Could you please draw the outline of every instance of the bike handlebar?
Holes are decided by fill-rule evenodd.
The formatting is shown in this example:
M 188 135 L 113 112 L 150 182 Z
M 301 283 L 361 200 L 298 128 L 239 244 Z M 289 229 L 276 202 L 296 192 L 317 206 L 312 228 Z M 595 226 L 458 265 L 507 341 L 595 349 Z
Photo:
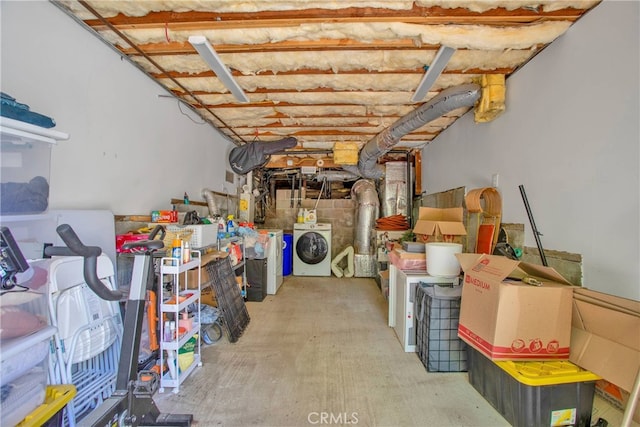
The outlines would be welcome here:
M 91 290 L 104 300 L 113 301 L 117 301 L 121 300 L 125 297 L 124 293 L 118 290 L 109 289 L 100 279 L 97 274 L 97 258 L 101 255 L 102 251 L 100 247 L 84 245 L 70 225 L 66 224 L 61 224 L 55 229 L 67 247 L 46 247 L 45 254 L 51 256 L 82 256 L 84 259 L 84 277 L 85 281 Z

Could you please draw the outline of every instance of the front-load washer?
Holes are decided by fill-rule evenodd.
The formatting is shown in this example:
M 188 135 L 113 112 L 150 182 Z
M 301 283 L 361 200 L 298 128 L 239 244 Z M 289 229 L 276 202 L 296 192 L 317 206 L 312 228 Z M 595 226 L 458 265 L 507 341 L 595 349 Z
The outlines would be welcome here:
M 293 242 L 293 274 L 299 276 L 331 276 L 331 224 L 325 223 L 294 223 Z

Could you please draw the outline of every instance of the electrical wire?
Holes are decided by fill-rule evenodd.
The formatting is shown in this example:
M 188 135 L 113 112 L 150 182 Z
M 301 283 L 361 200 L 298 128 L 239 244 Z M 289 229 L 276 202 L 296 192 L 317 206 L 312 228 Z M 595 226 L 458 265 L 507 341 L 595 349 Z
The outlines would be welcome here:
M 200 125 L 208 124 L 207 123 L 207 122 L 203 120 L 202 122 L 199 122 L 195 120 L 188 114 L 182 109 L 182 101 L 178 99 L 177 102 L 180 113 L 190 119 L 193 123 Z

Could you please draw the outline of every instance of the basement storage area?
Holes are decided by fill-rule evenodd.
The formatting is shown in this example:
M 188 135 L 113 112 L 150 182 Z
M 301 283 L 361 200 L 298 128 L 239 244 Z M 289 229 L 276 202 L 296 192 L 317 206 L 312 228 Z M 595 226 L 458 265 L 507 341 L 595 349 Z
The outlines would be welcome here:
M 365 425 L 370 426 L 640 426 L 640 127 L 640 3 L 620 1 L 277 1 L 1 1 L 0 231 L 0 424 L 10 426 L 215 426 Z

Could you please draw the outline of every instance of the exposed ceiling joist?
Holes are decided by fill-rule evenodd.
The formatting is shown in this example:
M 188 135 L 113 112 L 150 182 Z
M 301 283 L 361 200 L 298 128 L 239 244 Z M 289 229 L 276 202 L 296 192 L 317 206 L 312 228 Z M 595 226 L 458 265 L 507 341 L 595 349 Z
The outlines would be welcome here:
M 293 135 L 298 139 L 298 147 L 331 148 L 335 142 L 351 140 L 362 144 L 406 114 L 447 88 L 476 82 L 484 75 L 511 76 L 597 4 L 600 0 L 533 1 L 371 0 L 316 1 L 306 0 L 236 1 L 224 0 L 198 1 L 80 1 L 67 0 L 53 2 L 134 63 L 137 67 L 237 144 L 259 139 L 270 141 Z M 250 101 L 240 104 L 187 40 L 194 35 L 204 35 Z M 411 97 L 442 44 L 457 49 L 424 99 L 413 102 Z M 428 143 L 470 109 L 465 108 L 448 114 L 445 120 L 435 120 L 401 138 L 409 144 Z

